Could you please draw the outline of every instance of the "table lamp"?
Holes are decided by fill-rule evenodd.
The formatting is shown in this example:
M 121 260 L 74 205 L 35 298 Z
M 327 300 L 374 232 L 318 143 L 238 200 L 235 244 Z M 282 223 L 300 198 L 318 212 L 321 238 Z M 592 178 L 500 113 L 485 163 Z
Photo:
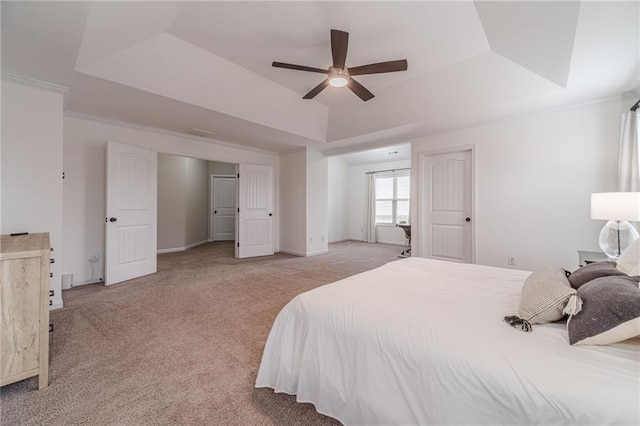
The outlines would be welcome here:
M 601 249 L 609 258 L 613 260 L 617 259 L 621 252 L 632 243 L 640 237 L 637 230 L 627 221 L 640 221 L 640 192 L 612 192 L 608 193 L 595 193 L 591 194 L 591 218 L 599 220 L 608 220 L 600 233 L 599 238 L 599 244 Z

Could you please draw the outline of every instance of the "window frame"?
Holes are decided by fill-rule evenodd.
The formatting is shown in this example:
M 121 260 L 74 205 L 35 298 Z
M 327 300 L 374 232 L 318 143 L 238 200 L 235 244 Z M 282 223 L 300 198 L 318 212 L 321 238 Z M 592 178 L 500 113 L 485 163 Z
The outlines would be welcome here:
M 385 173 L 377 173 L 375 177 L 376 187 L 378 178 L 393 178 L 393 198 L 379 198 L 376 190 L 375 204 L 376 212 L 375 217 L 376 219 L 375 226 L 396 227 L 398 223 L 397 210 L 398 201 L 406 201 L 410 203 L 410 193 L 408 198 L 398 198 L 398 177 L 409 177 L 409 185 L 411 184 L 410 179 L 411 170 L 402 171 Z M 392 218 L 391 222 L 378 222 L 377 205 L 379 201 L 391 201 L 392 207 Z

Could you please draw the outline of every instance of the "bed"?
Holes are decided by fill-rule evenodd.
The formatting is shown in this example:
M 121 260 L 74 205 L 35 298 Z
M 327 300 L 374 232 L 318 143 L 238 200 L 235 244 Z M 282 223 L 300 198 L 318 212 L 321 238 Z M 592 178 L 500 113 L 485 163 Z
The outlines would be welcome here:
M 522 284 L 530 272 L 409 257 L 301 294 L 287 304 L 276 318 L 266 344 L 255 386 L 296 395 L 298 402 L 313 403 L 318 412 L 350 424 L 640 424 L 640 340 L 634 339 L 608 346 L 569 346 L 565 323 L 541 324 L 530 333 L 521 332 L 503 323 L 503 317 L 517 312 Z

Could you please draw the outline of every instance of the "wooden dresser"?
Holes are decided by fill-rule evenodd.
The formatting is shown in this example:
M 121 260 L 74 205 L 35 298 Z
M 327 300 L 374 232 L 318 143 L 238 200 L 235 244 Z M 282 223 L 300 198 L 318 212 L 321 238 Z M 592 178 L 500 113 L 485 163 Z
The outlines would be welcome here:
M 1 235 L 0 240 L 0 385 L 1 386 L 34 376 L 39 376 L 39 389 L 48 386 L 48 375 L 49 347 L 48 343 L 49 313 L 50 245 L 48 232 L 19 236 Z

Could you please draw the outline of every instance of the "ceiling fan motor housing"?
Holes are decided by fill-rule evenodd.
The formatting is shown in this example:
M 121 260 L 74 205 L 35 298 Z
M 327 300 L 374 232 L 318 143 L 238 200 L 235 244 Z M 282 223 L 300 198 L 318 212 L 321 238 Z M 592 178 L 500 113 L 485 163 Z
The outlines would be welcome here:
M 329 84 L 334 87 L 343 87 L 348 84 L 349 76 L 348 69 L 342 69 L 334 68 L 332 65 L 329 69 Z

